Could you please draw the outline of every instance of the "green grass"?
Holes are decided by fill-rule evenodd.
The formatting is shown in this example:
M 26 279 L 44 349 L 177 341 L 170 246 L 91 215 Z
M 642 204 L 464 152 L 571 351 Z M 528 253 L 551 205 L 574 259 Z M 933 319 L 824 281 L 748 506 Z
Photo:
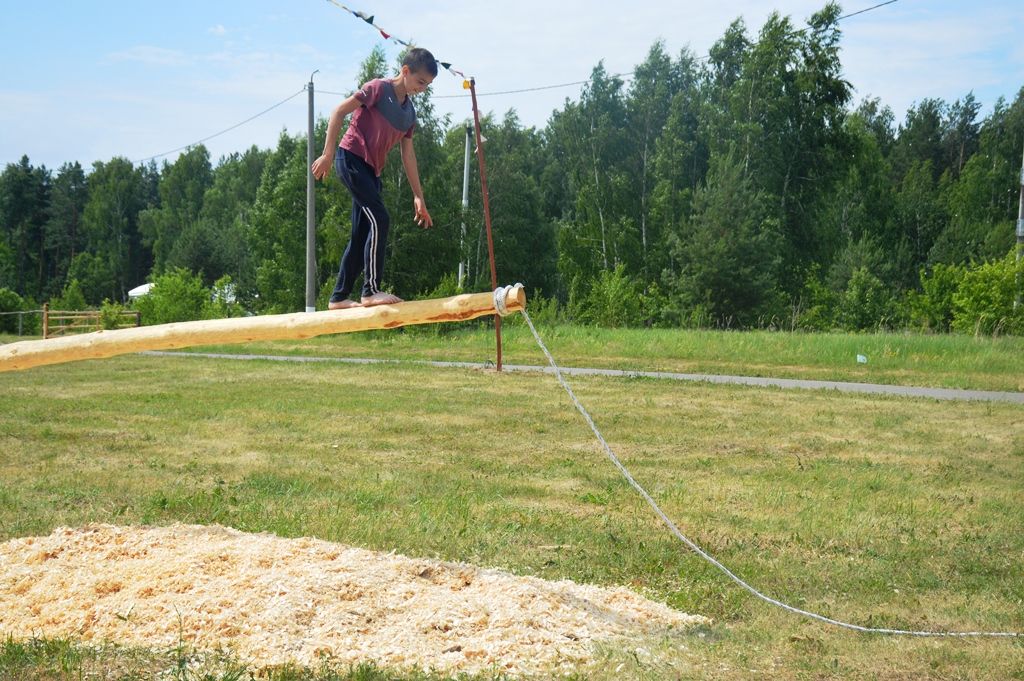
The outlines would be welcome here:
M 978 338 L 956 334 L 930 335 L 907 333 L 801 333 L 754 331 L 743 332 L 675 329 L 605 329 L 558 324 L 552 325 L 536 320 L 539 332 L 560 364 L 568 366 L 846 381 L 981 390 L 1024 391 L 1024 337 Z M 409 327 L 393 331 L 333 335 L 298 341 L 283 341 L 200 347 L 192 350 L 206 352 L 480 362 L 494 362 L 494 330 L 485 324 L 472 322 L 459 325 Z M 506 318 L 502 335 L 506 362 L 524 364 L 547 364 L 521 317 Z M 0 335 L 0 342 L 14 342 L 18 337 Z M 857 363 L 857 354 L 869 358 L 866 364 Z
M 951 388 L 1012 391 L 1024 391 L 1024 337 L 976 338 L 959 335 L 804 333 L 639 329 L 608 329 L 538 324 L 538 330 L 558 362 L 564 366 L 846 381 Z M 485 362 L 494 360 L 494 330 L 473 324 L 458 329 L 410 328 L 396 333 L 346 334 L 305 340 L 229 345 L 194 349 L 215 352 Z M 547 364 L 528 329 L 516 317 L 502 327 L 505 362 L 528 364 Z M 868 357 L 868 364 L 857 363 L 857 354 Z
M 145 679 L 166 679 L 170 681 L 249 681 L 255 673 L 231 659 L 216 653 L 208 654 L 200 653 L 181 643 L 167 650 L 157 651 L 128 648 L 110 644 L 88 647 L 66 639 L 33 639 L 18 641 L 10 638 L 0 643 L 0 681 L 79 681 L 86 679 L 103 679 L 111 681 L 141 681 Z M 327 664 L 315 669 L 284 666 L 259 670 L 259 678 L 268 681 L 390 681 L 395 678 L 391 671 L 367 663 L 333 670 Z M 441 681 L 442 677 L 433 674 L 413 672 L 403 675 L 403 681 Z
M 918 640 L 859 635 L 803 620 L 754 600 L 675 541 L 605 459 L 587 429 L 551 376 L 437 369 L 414 365 L 304 365 L 134 356 L 0 374 L 0 540 L 95 522 L 125 524 L 212 523 L 287 536 L 312 536 L 380 550 L 465 561 L 548 578 L 627 586 L 683 610 L 713 617 L 713 626 L 673 640 L 653 643 L 653 659 L 611 646 L 579 678 L 829 678 L 1024 679 L 1024 644 L 1005 640 Z M 572 383 L 621 458 L 686 533 L 759 589 L 794 605 L 865 625 L 907 628 L 1024 630 L 1024 504 L 1024 412 L 1019 405 L 952 402 L 683 383 L 645 379 L 577 378 Z M 146 678 L 175 660 L 173 652 L 80 648 L 77 644 L 43 640 L 54 652 L 40 656 L 20 641 L 0 645 L 0 678 L 77 679 L 98 668 L 109 678 Z M 453 337 L 421 333 L 327 338 L 309 344 L 305 352 L 349 354 L 357 347 L 386 356 L 441 352 L 444 359 L 485 359 L 487 332 L 461 331 Z M 366 667 L 362 670 L 275 670 L 278 679 L 422 679 L 422 675 Z M 574 331 L 563 338 L 553 334 L 571 359 L 594 365 L 599 333 Z M 629 345 L 626 333 L 611 332 L 607 357 L 671 364 Z M 519 352 L 514 328 L 506 361 L 527 363 Z M 720 334 L 714 343 L 741 342 L 741 334 Z M 749 354 L 765 352 L 751 335 Z M 937 359 L 923 375 L 940 376 Z M 231 668 L 208 678 L 230 679 Z

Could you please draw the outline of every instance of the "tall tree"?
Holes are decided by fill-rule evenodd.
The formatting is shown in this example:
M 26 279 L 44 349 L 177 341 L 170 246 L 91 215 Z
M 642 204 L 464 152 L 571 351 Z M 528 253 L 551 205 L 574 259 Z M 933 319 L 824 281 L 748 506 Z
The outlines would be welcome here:
M 892 219 L 896 222 L 894 229 L 900 233 L 908 245 L 912 261 L 912 273 L 929 261 L 929 255 L 936 238 L 944 227 L 948 219 L 939 195 L 938 184 L 935 179 L 931 160 L 917 161 L 913 162 L 904 174 L 894 198 L 895 202 Z
M 897 142 L 893 150 L 892 161 L 897 183 L 903 179 L 914 164 L 928 162 L 933 181 L 938 180 L 945 168 L 946 157 L 943 145 L 943 130 L 947 106 L 943 100 L 932 98 L 925 98 L 907 111 L 905 122 L 898 130 Z
M 693 195 L 702 182 L 707 172 L 708 140 L 701 134 L 702 112 L 710 105 L 705 99 L 707 89 L 701 86 L 706 74 L 702 72 L 692 52 L 687 49 L 680 53 L 675 66 L 679 79 L 679 87 L 670 104 L 668 115 L 656 144 L 655 169 L 656 178 L 652 198 L 652 220 L 657 248 L 662 256 L 657 262 L 657 274 L 668 265 L 668 249 L 664 246 L 667 235 L 675 233 L 691 213 Z
M 632 203 L 633 185 L 625 159 L 627 140 L 625 132 L 625 110 L 622 79 L 608 74 L 602 63 L 597 66 L 578 103 L 568 103 L 563 110 L 555 113 L 549 122 L 549 138 L 554 154 L 569 177 L 570 196 L 575 196 L 572 212 L 563 219 L 559 231 L 559 268 L 569 281 L 590 281 L 602 270 L 609 270 L 622 263 L 632 272 L 638 271 L 642 252 L 639 231 L 635 229 L 634 217 L 625 208 Z
M 71 262 L 83 248 L 85 241 L 82 226 L 83 216 L 88 196 L 86 175 L 80 164 L 76 162 L 62 164 L 52 184 L 51 198 L 45 230 L 44 241 L 46 268 L 42 297 L 47 299 L 60 294 L 67 282 L 67 273 Z
M 203 283 L 208 286 L 225 275 L 230 275 L 236 286 L 251 287 L 253 274 L 249 248 L 246 239 L 249 229 L 250 214 L 256 197 L 268 153 L 253 146 L 242 154 L 234 153 L 222 158 L 213 171 L 211 185 L 204 194 L 199 218 L 183 231 L 177 240 L 170 256 L 170 261 L 202 275 Z
M 781 262 L 782 237 L 777 220 L 771 216 L 763 193 L 757 191 L 743 166 L 742 154 L 738 153 L 712 157 L 706 184 L 699 189 L 695 197 L 693 216 L 670 241 L 674 267 L 666 273 L 665 287 L 670 299 L 670 309 L 681 321 L 691 317 L 698 311 L 726 325 L 746 326 L 757 323 L 759 318 L 769 317 L 779 311 L 778 278 Z
M 154 260 L 154 271 L 160 274 L 170 267 L 181 266 L 192 270 L 194 263 L 185 262 L 181 254 L 175 255 L 175 245 L 181 234 L 193 228 L 201 213 L 205 193 L 212 183 L 212 170 L 208 151 L 204 145 L 198 145 L 181 154 L 173 163 L 164 165 L 159 184 L 160 207 L 149 208 L 140 217 L 140 227 L 145 240 L 145 245 L 151 249 Z
M 842 126 L 851 89 L 841 76 L 839 53 L 839 7 L 832 2 L 809 19 L 807 30 L 796 32 L 788 19 L 772 13 L 753 44 L 745 39 L 742 23 L 735 22 L 711 52 L 711 92 L 703 123 L 713 154 L 723 155 L 735 148 L 739 160 L 773 207 L 786 241 L 782 286 L 792 293 L 799 288 L 811 263 L 827 260 L 837 246 L 837 235 L 822 232 L 815 219 L 819 202 L 843 175 L 843 161 L 848 143 Z
M 858 110 L 847 118 L 845 128 L 850 147 L 845 176 L 838 181 L 827 200 L 819 202 L 818 222 L 824 232 L 835 235 L 837 249 L 828 259 L 817 263 L 829 271 L 828 281 L 836 292 L 844 291 L 850 278 L 858 268 L 865 267 L 874 275 L 895 284 L 894 275 L 903 270 L 908 278 L 898 277 L 902 285 L 916 283 L 916 265 L 906 261 L 903 234 L 892 229 L 890 218 L 894 206 L 890 181 L 891 170 L 882 152 L 873 118 L 867 118 Z M 880 266 L 884 261 L 893 261 L 891 266 Z
M 990 201 L 1001 208 L 1003 219 L 1015 220 L 1017 216 L 1018 204 L 1017 188 L 1019 184 L 1021 160 L 1024 153 L 1024 86 L 1022 86 L 1010 104 L 1000 97 L 997 101 L 990 116 L 984 121 L 980 131 L 979 150 L 988 158 L 993 176 Z
M 5 266 L 0 266 L 0 274 L 6 269 L 9 280 L 0 280 L 0 287 L 10 288 L 23 297 L 39 298 L 43 289 L 46 270 L 44 237 L 51 182 L 50 172 L 43 166 L 33 167 L 27 156 L 23 156 L 17 164 L 8 164 L 0 177 L 0 243 L 5 244 L 6 248 L 0 249 L 10 255 L 0 254 L 7 262 Z
M 552 296 L 557 291 L 556 256 L 553 223 L 543 215 L 543 199 L 539 184 L 541 173 L 537 160 L 544 157 L 540 136 L 534 128 L 523 129 L 515 112 L 510 110 L 498 124 L 489 116 L 484 119 L 483 126 L 486 142 L 486 154 L 497 267 L 500 281 L 520 281 L 532 290 L 541 290 Z M 477 287 L 490 287 L 485 245 L 480 243 L 475 249 L 482 257 L 471 259 L 471 277 L 475 277 Z M 482 220 L 479 209 L 481 202 L 477 173 L 473 172 L 470 206 L 473 222 L 479 225 Z M 454 135 L 458 152 L 462 151 L 458 135 Z M 478 228 L 476 242 L 483 235 Z
M 953 177 L 958 177 L 967 161 L 978 149 L 980 138 L 980 122 L 976 119 L 982 107 L 972 93 L 968 93 L 962 101 L 958 100 L 948 107 L 943 129 L 944 166 L 952 173 Z
M 659 233 L 649 234 L 652 225 L 651 216 L 652 195 L 656 182 L 656 157 L 657 143 L 671 110 L 671 104 L 684 78 L 665 50 L 663 41 L 652 45 L 645 60 L 634 69 L 633 79 L 625 100 L 628 163 L 627 170 L 632 177 L 632 183 L 638 190 L 634 206 L 623 208 L 638 217 L 642 253 L 641 272 L 644 279 L 649 279 L 652 273 L 659 270 L 659 262 L 650 263 L 650 252 L 658 241 Z
M 930 253 L 930 261 L 948 264 L 964 264 L 1002 259 L 1009 250 L 1014 241 L 1014 225 L 1012 220 L 1005 218 L 999 201 L 993 201 L 998 193 L 992 190 L 999 186 L 998 167 L 987 154 L 978 153 L 972 156 L 955 182 L 949 183 L 949 191 L 939 192 L 947 207 L 948 222 L 936 239 Z
M 878 148 L 884 157 L 888 159 L 895 141 L 895 115 L 890 107 L 882 104 L 879 98 L 869 98 L 863 100 L 854 113 L 863 121 L 864 125 L 874 137 Z
M 840 31 L 839 26 L 840 7 L 831 1 L 808 20 L 808 28 L 799 34 L 799 60 L 795 69 L 795 88 L 790 97 L 794 113 L 785 129 L 789 144 L 785 148 L 785 172 L 779 197 L 783 213 L 782 222 L 787 243 L 782 285 L 789 293 L 795 293 L 803 281 L 804 273 L 816 262 L 826 261 L 839 244 L 838 235 L 821 230 L 814 220 L 822 202 L 830 201 L 833 189 L 844 177 L 851 144 L 844 123 L 851 94 L 851 85 L 842 78 L 842 67 L 839 54 Z
M 143 245 L 138 226 L 138 215 L 145 205 L 144 185 L 142 172 L 135 169 L 127 159 L 116 157 L 108 162 L 96 162 L 88 178 L 89 194 L 83 214 L 83 226 L 85 234 L 85 250 L 72 260 L 69 277 L 87 279 L 92 283 L 87 291 L 83 284 L 83 291 L 89 303 L 98 304 L 102 299 L 125 300 L 129 289 L 142 282 L 150 269 L 150 254 Z
M 305 292 L 305 244 L 300 235 L 304 234 L 306 201 L 305 192 L 307 172 L 305 143 L 300 144 L 298 138 L 282 133 L 279 137 L 277 148 L 268 156 L 249 222 L 246 240 L 251 249 L 254 267 L 254 297 L 260 310 L 267 312 L 292 312 L 302 308 Z

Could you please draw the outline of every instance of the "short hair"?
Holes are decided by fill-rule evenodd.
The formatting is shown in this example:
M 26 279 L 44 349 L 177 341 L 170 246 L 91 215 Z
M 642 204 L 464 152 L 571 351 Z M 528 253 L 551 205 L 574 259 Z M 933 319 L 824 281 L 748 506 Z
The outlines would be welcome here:
M 408 50 L 402 61 L 402 66 L 408 66 L 412 72 L 427 72 L 433 77 L 437 77 L 438 71 L 437 62 L 431 52 L 423 48 L 414 47 Z

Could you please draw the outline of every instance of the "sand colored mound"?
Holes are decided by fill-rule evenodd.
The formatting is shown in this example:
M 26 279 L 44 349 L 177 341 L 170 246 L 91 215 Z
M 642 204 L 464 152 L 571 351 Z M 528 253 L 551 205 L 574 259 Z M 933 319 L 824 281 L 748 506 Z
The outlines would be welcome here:
M 314 539 L 285 539 L 267 534 L 249 534 L 218 526 L 123 527 L 97 525 L 79 529 L 58 528 L 48 537 L 15 539 L 0 545 L 0 636 L 74 637 L 80 640 L 164 649 L 178 644 L 180 635 L 196 650 L 229 649 L 245 662 L 259 667 L 290 662 L 313 665 L 328 655 L 343 663 L 373 661 L 381 665 L 472 672 L 493 668 L 512 673 L 533 673 L 587 662 L 595 642 L 668 633 L 707 621 L 703 618 L 687 615 L 622 588 L 605 588 L 519 576 L 496 570 L 370 551 Z

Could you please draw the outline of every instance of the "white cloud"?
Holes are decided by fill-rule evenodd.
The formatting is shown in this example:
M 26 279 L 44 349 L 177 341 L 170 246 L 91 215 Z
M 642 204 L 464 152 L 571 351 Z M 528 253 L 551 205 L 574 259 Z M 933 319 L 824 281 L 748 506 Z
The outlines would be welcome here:
M 208 33 L 218 36 L 223 36 L 227 34 L 227 30 L 222 24 L 218 24 L 208 29 Z
M 934 12 L 909 6 L 907 10 L 885 17 L 881 16 L 844 27 L 843 52 L 842 58 L 846 76 L 856 88 L 858 99 L 868 95 L 878 97 L 895 112 L 899 121 L 910 106 L 926 98 L 941 98 L 951 102 L 973 91 L 987 109 L 999 94 L 1013 97 L 1014 92 L 999 92 L 1006 82 L 1008 70 L 1024 74 L 1024 61 L 1020 56 L 1002 54 L 993 46 L 1013 44 L 1014 24 L 1021 22 L 1001 8 L 980 8 L 955 16 L 936 16 Z
M 163 48 L 150 45 L 138 45 L 122 51 L 108 54 L 107 59 L 114 62 L 136 62 L 148 65 L 161 66 L 185 66 L 193 63 L 193 58 L 181 51 Z

